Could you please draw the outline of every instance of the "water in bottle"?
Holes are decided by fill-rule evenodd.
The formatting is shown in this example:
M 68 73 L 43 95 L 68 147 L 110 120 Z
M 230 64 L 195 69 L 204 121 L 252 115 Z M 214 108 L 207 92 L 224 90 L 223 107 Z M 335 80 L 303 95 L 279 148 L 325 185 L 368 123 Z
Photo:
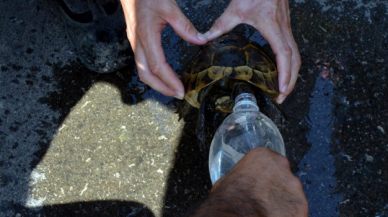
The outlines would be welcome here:
M 217 130 L 210 146 L 209 161 L 209 168 L 211 179 L 213 184 L 220 178 L 230 171 L 237 162 L 250 150 L 257 147 L 266 147 L 285 156 L 285 149 L 282 137 L 276 125 L 266 116 L 260 112 L 254 96 L 248 93 L 244 93 L 237 96 L 235 100 L 235 105 L 233 109 L 233 113 L 225 119 Z

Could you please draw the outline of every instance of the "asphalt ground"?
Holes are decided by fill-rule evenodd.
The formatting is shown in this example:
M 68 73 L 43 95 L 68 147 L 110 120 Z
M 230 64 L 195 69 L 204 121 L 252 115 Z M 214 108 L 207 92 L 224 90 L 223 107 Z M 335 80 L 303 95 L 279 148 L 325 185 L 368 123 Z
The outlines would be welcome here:
M 195 112 L 185 120 L 178 121 L 176 110 L 177 102 L 172 98 L 162 96 L 141 82 L 133 65 L 112 74 L 98 74 L 88 71 L 80 62 L 66 35 L 64 23 L 59 13 L 57 1 L 31 0 L 0 0 L 0 212 L 1 216 L 179 216 L 189 207 L 206 196 L 211 187 L 208 173 L 206 156 L 199 151 L 194 130 L 197 119 Z M 384 0 L 342 0 L 296 0 L 290 2 L 293 33 L 302 57 L 302 65 L 295 90 L 281 106 L 288 119 L 287 126 L 281 130 L 293 172 L 300 178 L 309 201 L 310 216 L 388 216 L 388 174 L 387 105 L 388 3 Z M 181 1 L 177 1 L 183 11 L 201 32 L 206 31 L 226 7 L 229 1 Z M 179 75 L 199 48 L 185 43 L 168 26 L 163 33 L 163 44 L 168 61 Z M 254 29 L 241 25 L 236 32 L 262 44 L 269 51 L 268 45 Z

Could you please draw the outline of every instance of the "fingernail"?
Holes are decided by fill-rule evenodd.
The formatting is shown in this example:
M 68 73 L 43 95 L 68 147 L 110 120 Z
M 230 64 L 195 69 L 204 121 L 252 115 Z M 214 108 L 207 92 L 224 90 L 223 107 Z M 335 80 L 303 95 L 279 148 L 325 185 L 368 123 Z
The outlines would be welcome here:
M 206 41 L 208 39 L 205 37 L 206 36 L 200 33 L 197 34 L 198 39 L 202 41 Z
M 282 93 L 286 93 L 287 92 L 288 84 L 285 84 L 282 89 Z
M 184 94 L 183 94 L 180 92 L 177 91 L 175 92 L 176 94 L 174 97 L 178 99 L 183 100 L 184 98 Z
M 279 104 L 283 103 L 283 102 L 285 99 L 287 97 L 281 94 L 278 96 L 277 103 Z
M 209 31 L 204 34 L 206 38 L 209 38 L 210 36 L 210 31 Z

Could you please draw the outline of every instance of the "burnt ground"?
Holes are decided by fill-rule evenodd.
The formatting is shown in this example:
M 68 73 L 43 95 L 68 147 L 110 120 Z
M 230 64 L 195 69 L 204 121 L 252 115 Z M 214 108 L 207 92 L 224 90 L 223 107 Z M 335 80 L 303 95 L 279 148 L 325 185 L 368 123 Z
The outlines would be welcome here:
M 134 65 L 112 74 L 97 75 L 83 67 L 69 42 L 55 1 L 1 0 L 0 20 L 0 216 L 178 216 L 194 203 L 206 196 L 211 187 L 207 167 L 207 158 L 199 151 L 194 130 L 196 119 L 195 111 L 187 120 L 178 122 L 175 99 L 162 96 L 140 82 Z M 295 89 L 281 106 L 288 119 L 286 127 L 281 130 L 293 172 L 300 178 L 309 201 L 310 216 L 388 216 L 387 167 L 386 159 L 388 155 L 387 124 L 388 115 L 387 102 L 388 2 L 381 0 L 366 1 L 358 0 L 336 1 L 332 0 L 290 1 L 293 33 L 302 57 L 302 65 Z M 206 31 L 227 6 L 228 1 L 195 1 L 177 1 L 184 12 L 201 32 Z M 177 72 L 181 72 L 199 48 L 186 44 L 168 26 L 163 33 L 163 42 L 168 61 Z M 269 48 L 257 32 L 247 26 L 241 26 L 235 31 Z

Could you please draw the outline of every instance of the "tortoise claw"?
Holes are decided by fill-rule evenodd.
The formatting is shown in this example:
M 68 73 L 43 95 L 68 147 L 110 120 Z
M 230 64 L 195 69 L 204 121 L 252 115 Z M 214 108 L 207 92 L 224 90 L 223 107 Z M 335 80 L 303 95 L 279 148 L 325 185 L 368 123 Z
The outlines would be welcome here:
M 179 104 L 177 111 L 175 112 L 179 114 L 179 118 L 178 121 L 180 121 L 182 119 L 186 119 L 190 113 L 193 107 L 192 107 L 186 100 L 182 101 L 180 105 Z
M 262 93 L 257 95 L 258 101 L 258 105 L 261 111 L 273 121 L 278 128 L 284 128 L 284 127 L 286 123 L 286 117 L 284 114 L 275 102 L 268 97 L 267 95 L 262 92 L 260 92 Z

